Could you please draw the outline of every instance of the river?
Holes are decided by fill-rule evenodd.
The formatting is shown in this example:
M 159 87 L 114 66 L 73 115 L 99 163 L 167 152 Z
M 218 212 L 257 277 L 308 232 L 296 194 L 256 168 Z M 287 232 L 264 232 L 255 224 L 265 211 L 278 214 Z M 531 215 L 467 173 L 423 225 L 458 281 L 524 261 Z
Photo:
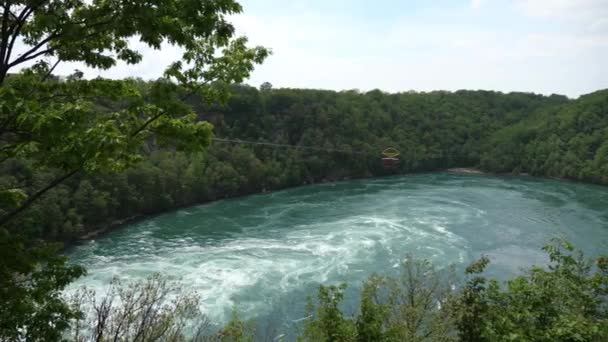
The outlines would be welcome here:
M 105 236 L 70 249 L 69 259 L 86 267 L 89 274 L 75 283 L 72 288 L 83 285 L 102 291 L 114 275 L 126 280 L 142 279 L 156 271 L 181 280 L 203 297 L 203 310 L 214 322 L 224 322 L 235 307 L 243 317 L 271 320 L 286 330 L 303 317 L 306 297 L 320 283 L 352 283 L 349 299 L 354 311 L 357 286 L 371 273 L 391 273 L 409 253 L 432 260 L 440 269 L 452 263 L 460 267 L 484 254 L 491 258 L 488 275 L 504 278 L 521 272 L 521 267 L 545 263 L 546 259 L 540 248 L 555 236 L 564 237 L 591 256 L 608 251 L 608 188 L 584 184 L 525 177 L 501 177 L 432 173 L 316 185 L 220 201 L 165 214 L 115 230 Z

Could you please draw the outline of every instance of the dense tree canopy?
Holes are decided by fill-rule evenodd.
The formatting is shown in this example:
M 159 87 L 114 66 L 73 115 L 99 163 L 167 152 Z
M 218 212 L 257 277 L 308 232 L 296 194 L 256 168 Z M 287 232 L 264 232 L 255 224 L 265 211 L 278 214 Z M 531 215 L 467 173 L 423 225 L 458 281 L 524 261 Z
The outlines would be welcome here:
M 573 100 L 558 96 L 545 96 L 523 93 L 506 94 L 484 91 L 471 91 L 389 94 L 378 91 L 363 93 L 352 91 L 337 92 L 316 90 L 275 89 L 268 84 L 260 90 L 246 86 L 231 87 L 233 94 L 224 105 L 204 103 L 198 95 L 188 97 L 187 102 L 199 118 L 213 123 L 215 137 L 320 148 L 325 150 L 263 146 L 215 141 L 205 153 L 188 154 L 150 144 L 150 157 L 119 174 L 78 175 L 47 194 L 46 200 L 36 203 L 19 221 L 22 228 L 48 239 L 69 240 L 126 219 L 220 198 L 324 181 L 402 173 L 440 170 L 451 167 L 475 166 L 494 172 L 519 173 L 568 178 L 605 184 L 607 162 L 605 144 L 608 92 L 602 91 Z M 10 179 L 35 186 L 46 183 L 58 175 L 52 170 L 41 172 L 27 159 L 14 159 L 3 164 L 3 185 L 10 185 Z M 385 147 L 395 147 L 401 151 L 399 167 L 388 170 L 382 167 L 379 154 Z M 129 79 L 130 84 L 144 93 L 153 91 L 154 83 Z
M 602 90 L 582 97 L 563 106 L 548 107 L 514 125 L 506 127 L 495 133 L 487 145 L 480 164 L 488 170 L 500 172 L 527 172 L 534 175 L 558 177 L 604 184 L 608 184 L 608 91 Z
M 185 100 L 192 96 L 209 105 L 225 101 L 229 84 L 242 81 L 252 71 L 254 64 L 262 62 L 270 51 L 261 47 L 249 48 L 245 37 L 234 37 L 234 29 L 225 17 L 241 11 L 241 6 L 234 1 L 166 0 L 136 1 L 114 0 L 36 0 L 16 1 L 10 0 L 1 2 L 0 30 L 0 166 L 3 170 L 0 184 L 0 244 L 3 248 L 0 264 L 0 340 L 54 340 L 75 314 L 58 296 L 58 291 L 83 272 L 80 267 L 66 265 L 64 258 L 55 254 L 57 248 L 36 239 L 46 234 L 30 234 L 48 223 L 58 222 L 61 227 L 91 222 L 97 214 L 103 215 L 108 198 L 92 196 L 97 190 L 85 181 L 79 188 L 78 196 L 89 204 L 65 212 L 66 188 L 60 186 L 76 176 L 85 177 L 122 171 L 141 160 L 142 153 L 154 146 L 187 152 L 200 151 L 210 144 L 212 126 L 198 118 Z M 119 61 L 131 64 L 140 62 L 143 56 L 131 46 L 134 39 L 154 49 L 169 48 L 183 50 L 182 58 L 169 66 L 160 80 L 143 85 L 132 80 L 84 79 L 81 71 L 62 79 L 52 74 L 60 62 L 80 62 L 94 68 L 109 69 Z M 39 199 L 63 202 L 59 207 L 37 211 L 31 208 Z M 84 212 L 92 216 L 83 221 L 77 218 Z
M 197 120 L 190 107 L 182 101 L 195 93 L 200 100 L 210 103 L 226 98 L 226 84 L 243 81 L 255 64 L 261 62 L 269 52 L 262 48 L 247 48 L 245 38 L 233 39 L 234 29 L 226 20 L 224 16 L 241 11 L 240 5 L 232 0 L 210 1 L 179 0 L 142 2 L 120 1 L 40 1 L 7 1 L 3 3 L 2 38 L 0 49 L 0 77 L 2 106 L 0 116 L 1 161 L 14 158 L 32 160 L 35 167 L 47 167 L 63 171 L 48 185 L 52 187 L 79 172 L 119 171 L 137 161 L 141 146 L 151 138 L 165 145 L 169 144 L 183 150 L 197 150 L 209 144 L 211 125 Z M 184 51 L 182 60 L 174 62 L 166 71 L 164 79 L 149 84 L 144 95 L 130 80 L 84 80 L 78 72 L 64 80 L 49 79 L 55 66 L 62 61 L 78 61 L 92 67 L 107 69 L 122 61 L 130 64 L 140 62 L 142 55 L 130 47 L 129 39 L 136 37 L 143 43 L 157 49 L 165 42 Z M 43 187 L 32 193 L 18 207 L 0 216 L 0 224 L 5 224 L 50 188 Z M 34 67 L 17 77 L 6 77 L 10 70 L 29 60 L 37 61 Z M 15 57 L 16 42 L 24 44 L 29 49 Z M 15 198 L 15 193 L 2 191 L 1 198 Z M 47 61 L 50 57 L 55 61 L 52 68 Z

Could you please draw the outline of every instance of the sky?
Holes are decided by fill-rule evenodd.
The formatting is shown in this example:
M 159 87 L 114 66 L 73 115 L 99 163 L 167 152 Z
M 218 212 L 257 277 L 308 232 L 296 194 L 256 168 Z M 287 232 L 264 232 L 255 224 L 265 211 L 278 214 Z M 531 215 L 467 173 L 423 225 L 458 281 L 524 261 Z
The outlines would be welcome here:
M 558 93 L 574 97 L 600 89 L 608 88 L 608 0 L 240 0 L 245 12 L 231 18 L 239 35 L 249 36 L 251 44 L 270 47 L 274 54 L 254 71 L 247 83 L 257 86 L 266 81 L 278 87 L 331 89 L 335 90 L 358 89 L 362 91 L 380 89 L 387 92 L 477 89 L 532 92 L 546 94 Z M 99 75 L 116 78 L 134 76 L 150 79 L 159 77 L 167 64 L 179 58 L 181 52 L 166 44 L 160 52 L 135 43 L 144 54 L 144 61 L 136 66 L 122 64 L 108 71 L 98 72 L 76 64 L 62 63 L 58 69 L 58 73 L 69 73 L 78 67 L 90 77 Z

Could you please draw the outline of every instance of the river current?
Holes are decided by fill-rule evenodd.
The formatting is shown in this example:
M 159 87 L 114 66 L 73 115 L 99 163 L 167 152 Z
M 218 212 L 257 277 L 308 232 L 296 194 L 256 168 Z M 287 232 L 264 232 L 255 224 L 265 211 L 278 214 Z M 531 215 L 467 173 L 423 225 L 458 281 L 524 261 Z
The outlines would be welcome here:
M 102 237 L 73 248 L 69 253 L 70 260 L 88 268 L 88 275 L 77 281 L 71 289 L 83 284 L 102 293 L 113 276 L 126 280 L 142 279 L 157 271 L 179 280 L 202 296 L 202 309 L 214 322 L 223 323 L 235 308 L 245 318 L 266 318 L 287 329 L 303 317 L 306 297 L 321 283 L 349 283 L 352 311 L 356 305 L 356 288 L 371 273 L 391 273 L 409 253 L 432 260 L 439 269 L 453 263 L 458 268 L 484 254 L 491 258 L 488 274 L 502 279 L 521 272 L 521 268 L 547 262 L 540 248 L 552 237 L 564 237 L 589 255 L 608 252 L 608 188 L 590 185 L 525 177 L 497 177 L 433 173 L 323 184 L 215 202 L 165 214 L 115 230 Z

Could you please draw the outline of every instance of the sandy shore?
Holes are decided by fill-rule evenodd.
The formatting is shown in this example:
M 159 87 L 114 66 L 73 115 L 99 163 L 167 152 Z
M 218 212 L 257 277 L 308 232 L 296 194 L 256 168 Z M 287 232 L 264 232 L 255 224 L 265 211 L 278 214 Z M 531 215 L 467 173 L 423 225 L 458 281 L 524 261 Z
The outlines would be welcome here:
M 484 174 L 486 173 L 482 171 L 474 168 L 451 168 L 446 170 L 447 172 L 463 174 Z

